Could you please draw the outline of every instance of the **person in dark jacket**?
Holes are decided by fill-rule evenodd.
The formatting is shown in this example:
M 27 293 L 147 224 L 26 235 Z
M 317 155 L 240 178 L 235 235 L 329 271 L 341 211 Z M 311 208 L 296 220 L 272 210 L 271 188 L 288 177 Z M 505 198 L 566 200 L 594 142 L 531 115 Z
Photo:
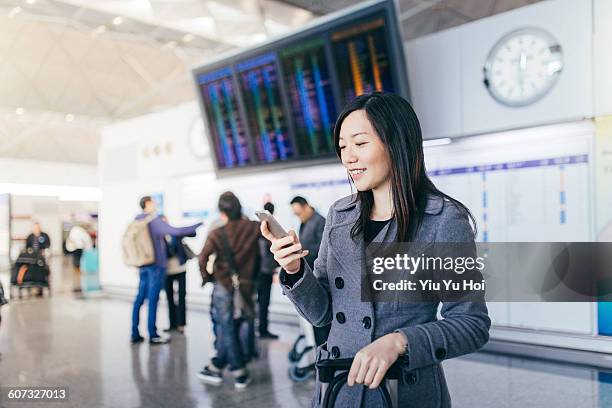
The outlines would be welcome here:
M 312 207 L 304 197 L 300 196 L 296 196 L 291 200 L 290 204 L 295 215 L 300 219 L 301 223 L 299 230 L 299 235 L 300 241 L 304 249 L 309 251 L 307 256 L 304 259 L 311 267 L 318 256 L 319 249 L 321 242 L 325 225 L 325 218 Z
M 33 222 L 32 232 L 26 239 L 26 248 L 30 248 L 36 251 L 43 251 L 49 248 L 51 243 L 49 235 L 41 230 L 40 222 Z
M 314 266 L 314 261 L 317 259 L 325 225 L 325 218 L 318 213 L 308 202 L 303 196 L 296 196 L 291 200 L 290 204 L 295 215 L 300 219 L 301 223 L 299 230 L 299 238 L 303 248 L 309 252 L 304 258 L 304 260 L 312 269 Z M 321 327 L 313 326 L 315 341 L 317 346 L 326 342 L 331 327 L 331 323 Z
M 145 339 L 139 333 L 139 317 L 140 309 L 146 299 L 148 299 L 148 321 L 149 343 L 154 344 L 166 344 L 170 339 L 159 336 L 156 326 L 157 307 L 160 290 L 164 286 L 166 275 L 166 269 L 168 260 L 167 251 L 166 235 L 177 236 L 195 236 L 197 228 L 203 224 L 198 223 L 191 226 L 178 228 L 168 225 L 160 216 L 155 216 L 156 210 L 155 201 L 149 196 L 145 196 L 140 201 L 140 206 L 144 211 L 135 218 L 141 220 L 149 217 L 153 217 L 148 225 L 154 247 L 155 263 L 140 268 L 140 281 L 137 296 L 135 300 L 132 315 L 132 329 L 131 340 L 133 344 L 141 342 Z
M 278 339 L 278 335 L 273 334 L 268 331 L 268 310 L 270 302 L 271 288 L 274 274 L 279 265 L 270 251 L 271 242 L 262 237 L 259 240 L 259 245 L 261 260 L 261 264 L 257 282 L 258 301 L 259 311 L 259 326 L 258 324 L 259 334 L 261 339 Z M 264 205 L 264 209 L 273 214 L 275 205 L 269 202 Z
M 203 281 L 202 285 L 210 281 L 214 283 L 211 305 L 216 337 L 215 346 L 217 354 L 199 373 L 198 377 L 203 381 L 213 385 L 219 385 L 223 382 L 222 372 L 227 365 L 234 376 L 234 385 L 236 389 L 244 389 L 251 380 L 246 364 L 254 351 L 254 332 L 253 334 L 254 304 L 253 300 L 255 275 L 259 268 L 259 250 L 258 241 L 260 237 L 259 223 L 243 218 L 241 203 L 232 192 L 224 192 L 219 199 L 218 206 L 224 225 L 210 232 L 199 256 L 199 263 Z M 248 336 L 246 342 L 241 342 L 239 327 L 246 321 Z M 216 255 L 211 276 L 205 269 L 211 255 Z

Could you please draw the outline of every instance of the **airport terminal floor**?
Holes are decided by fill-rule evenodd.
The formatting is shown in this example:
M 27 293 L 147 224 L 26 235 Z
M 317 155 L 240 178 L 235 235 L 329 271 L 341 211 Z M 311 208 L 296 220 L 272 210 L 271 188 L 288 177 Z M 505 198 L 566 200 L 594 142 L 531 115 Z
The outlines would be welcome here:
M 132 346 L 129 342 L 131 302 L 103 297 L 91 299 L 76 298 L 71 292 L 70 263 L 55 256 L 53 263 L 53 282 L 54 290 L 51 297 L 15 299 L 3 312 L 0 334 L 0 385 L 52 386 L 69 384 L 69 401 L 53 406 L 70 407 L 233 407 L 308 407 L 314 388 L 314 380 L 296 384 L 289 379 L 287 354 L 299 330 L 297 326 L 272 324 L 271 331 L 280 335 L 279 340 L 260 341 L 260 357 L 249 366 L 254 380 L 244 391 L 235 392 L 230 376 L 226 373 L 223 385 L 218 387 L 202 384 L 195 375 L 205 363 L 212 348 L 209 313 L 194 311 L 188 313 L 188 325 L 184 335 L 173 334 L 171 344 L 150 346 L 146 343 Z M 454 407 L 489 408 L 523 407 L 556 408 L 602 408 L 612 406 L 612 374 L 590 368 L 480 352 L 469 356 L 445 361 L 444 366 Z M 160 302 L 159 327 L 165 327 L 165 305 Z M 12 403 L 6 407 L 27 405 Z

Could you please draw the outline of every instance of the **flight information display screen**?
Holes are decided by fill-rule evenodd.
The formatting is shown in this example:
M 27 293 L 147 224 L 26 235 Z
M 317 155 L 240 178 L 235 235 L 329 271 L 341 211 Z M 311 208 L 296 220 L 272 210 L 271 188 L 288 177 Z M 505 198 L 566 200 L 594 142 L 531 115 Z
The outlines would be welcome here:
M 334 59 L 342 98 L 347 102 L 364 93 L 391 91 L 395 91 L 390 65 L 390 57 L 386 38 L 385 19 L 383 15 L 349 26 L 331 34 L 331 40 L 333 44 Z
M 284 74 L 291 114 L 293 121 L 296 141 L 300 157 L 315 157 L 325 154 L 333 154 L 333 128 L 336 115 L 336 109 L 330 71 L 325 54 L 325 42 L 323 37 L 310 42 L 302 43 L 286 49 L 279 53 L 282 67 Z
M 198 79 L 202 97 L 204 101 L 206 121 L 207 121 L 217 162 L 218 168 L 230 168 L 238 166 L 243 166 L 251 162 L 245 128 L 242 117 L 239 112 L 232 70 L 228 68 L 223 69 L 200 75 Z
M 206 130 L 218 174 L 230 174 L 240 169 L 266 168 L 270 165 L 286 163 L 304 164 L 314 161 L 323 162 L 337 160 L 333 140 L 333 129 L 338 114 L 345 104 L 360 95 L 376 91 L 393 92 L 408 98 L 408 82 L 403 50 L 393 0 L 383 0 L 378 3 L 362 6 L 328 17 L 321 23 L 253 49 L 247 50 L 194 69 L 193 71 Z
M 280 81 L 275 54 L 271 53 L 256 58 L 241 62 L 236 65 L 250 133 L 250 139 L 255 149 L 257 161 L 268 163 L 292 158 L 294 154 L 293 145 L 289 137 L 288 127 L 283 108 L 280 87 Z

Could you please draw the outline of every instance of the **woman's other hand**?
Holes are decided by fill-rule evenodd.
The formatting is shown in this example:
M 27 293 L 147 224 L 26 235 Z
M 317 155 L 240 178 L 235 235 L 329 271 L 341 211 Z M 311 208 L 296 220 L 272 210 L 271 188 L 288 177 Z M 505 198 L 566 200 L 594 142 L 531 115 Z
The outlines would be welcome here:
M 292 274 L 300 272 L 301 258 L 305 257 L 310 252 L 307 250 L 303 250 L 295 231 L 290 230 L 288 236 L 281 238 L 275 238 L 269 230 L 266 221 L 262 221 L 260 227 L 262 235 L 272 243 L 270 250 L 274 255 L 274 258 L 278 263 L 287 273 Z
M 391 333 L 381 337 L 359 351 L 355 356 L 348 375 L 347 384 L 352 387 L 355 383 L 367 385 L 370 389 L 374 389 L 379 386 L 388 370 L 403 352 L 406 348 L 407 341 L 404 333 Z

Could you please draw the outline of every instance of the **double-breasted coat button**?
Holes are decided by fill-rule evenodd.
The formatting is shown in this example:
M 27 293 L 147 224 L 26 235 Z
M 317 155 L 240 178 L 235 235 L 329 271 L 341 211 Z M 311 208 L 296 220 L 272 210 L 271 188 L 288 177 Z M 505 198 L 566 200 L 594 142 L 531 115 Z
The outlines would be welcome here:
M 438 360 L 443 360 L 446 356 L 446 350 L 443 348 L 439 348 L 435 350 L 435 355 Z
M 344 280 L 340 277 L 336 277 L 335 280 L 335 284 L 336 288 L 341 289 L 343 289 L 344 285 Z
M 339 311 L 336 315 L 336 317 L 337 321 L 341 324 L 344 324 L 346 320 L 344 313 L 340 312 Z
M 333 346 L 331 349 L 331 354 L 332 358 L 336 359 L 340 357 L 340 351 L 338 347 L 337 346 Z
M 417 377 L 415 373 L 409 373 L 406 373 L 404 379 L 406 384 L 411 385 L 415 384 L 417 381 Z
M 362 326 L 366 329 L 370 329 L 372 324 L 371 319 L 371 318 L 367 316 L 363 318 L 362 322 Z

